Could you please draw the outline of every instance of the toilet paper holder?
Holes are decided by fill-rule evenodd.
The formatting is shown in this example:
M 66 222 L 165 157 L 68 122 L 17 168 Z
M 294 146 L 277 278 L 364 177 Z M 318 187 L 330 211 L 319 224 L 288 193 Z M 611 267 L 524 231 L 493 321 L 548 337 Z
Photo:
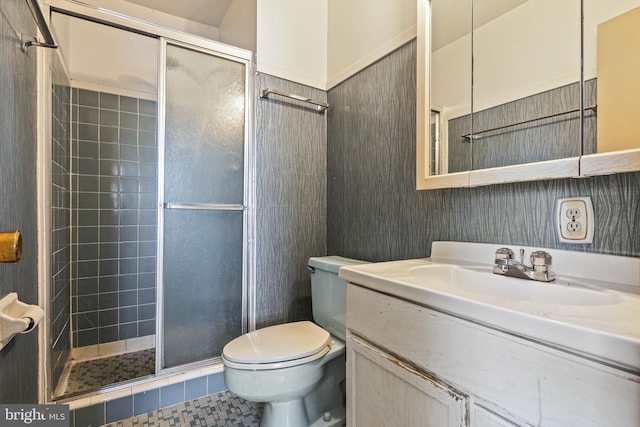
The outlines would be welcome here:
M 12 292 L 0 299 L 0 350 L 6 346 L 17 333 L 26 333 L 32 331 L 44 317 L 44 312 L 39 306 L 26 304 L 18 300 L 18 293 Z

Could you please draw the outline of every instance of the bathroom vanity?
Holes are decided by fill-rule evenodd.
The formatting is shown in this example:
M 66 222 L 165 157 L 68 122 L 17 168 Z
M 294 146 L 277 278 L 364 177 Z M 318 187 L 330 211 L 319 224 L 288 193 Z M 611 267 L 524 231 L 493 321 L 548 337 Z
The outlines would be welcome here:
M 341 269 L 340 277 L 348 281 L 347 300 L 347 402 L 349 426 L 434 426 L 438 427 L 469 426 L 477 427 L 524 426 L 637 427 L 640 422 L 640 297 L 637 292 L 640 275 L 640 259 L 550 250 L 557 278 L 555 282 L 545 283 L 494 275 L 491 270 L 492 254 L 501 246 L 447 242 L 435 242 L 430 259 L 389 262 Z M 617 284 L 603 281 L 612 268 Z

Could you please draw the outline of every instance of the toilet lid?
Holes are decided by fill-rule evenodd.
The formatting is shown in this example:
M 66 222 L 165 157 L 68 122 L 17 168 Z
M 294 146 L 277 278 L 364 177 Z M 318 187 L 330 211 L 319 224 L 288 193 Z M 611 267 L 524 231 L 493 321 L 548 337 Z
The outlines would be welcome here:
M 226 361 L 244 364 L 268 364 L 306 358 L 305 362 L 313 359 L 316 354 L 320 357 L 327 352 L 331 343 L 330 333 L 310 321 L 302 321 L 263 328 L 243 335 L 229 342 L 223 349 L 223 357 Z

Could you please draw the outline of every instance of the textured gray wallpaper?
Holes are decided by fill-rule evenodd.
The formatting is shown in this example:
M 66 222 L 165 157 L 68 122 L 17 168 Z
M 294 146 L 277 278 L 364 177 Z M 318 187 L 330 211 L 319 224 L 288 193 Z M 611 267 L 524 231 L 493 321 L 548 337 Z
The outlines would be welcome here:
M 20 50 L 20 33 L 35 34 L 35 23 L 26 3 L 22 1 L 2 1 L 0 5 L 0 157 L 2 164 L 0 171 L 0 231 L 19 229 L 22 233 L 23 245 L 22 259 L 17 263 L 0 264 L 0 296 L 16 291 L 20 300 L 30 304 L 38 304 L 37 281 L 36 159 L 36 59 L 36 48 L 31 47 L 25 55 Z M 0 352 L 0 403 L 38 403 L 38 360 L 37 331 L 27 334 L 18 336 Z
M 327 167 L 327 243 L 328 253 L 373 261 L 424 257 L 429 255 L 431 243 L 437 240 L 449 240 L 535 246 L 623 255 L 640 256 L 640 172 L 590 178 L 557 180 L 498 185 L 476 188 L 415 191 L 415 101 L 416 69 L 415 42 L 411 42 L 329 91 L 328 101 L 331 105 L 328 120 Z M 596 226 L 593 244 L 571 245 L 558 242 L 553 229 L 553 213 L 556 199 L 570 196 L 591 196 L 594 206 Z
M 580 112 L 566 113 L 580 108 L 580 83 L 573 83 L 480 111 L 474 111 L 473 116 L 474 125 L 473 132 L 480 132 L 470 145 L 468 139 L 461 136 L 470 132 L 470 116 L 466 115 L 449 121 L 448 141 L 449 145 L 449 173 L 473 169 L 479 169 L 571 157 L 577 157 L 581 154 Z M 596 117 L 590 109 L 585 116 L 585 152 L 590 153 L 595 152 L 595 127 Z M 595 105 L 596 82 L 594 78 L 585 83 L 585 106 Z M 535 119 L 557 114 L 561 115 L 540 120 Z M 505 126 L 506 128 L 488 132 L 484 131 Z M 527 121 L 531 122 L 516 125 Z
M 265 99 L 258 99 L 256 111 L 256 192 L 257 310 L 256 325 L 261 327 L 284 322 L 311 318 L 310 287 L 310 276 L 306 268 L 308 257 L 326 255 L 326 116 L 297 101 L 276 96 Z M 257 77 L 257 90 L 268 87 L 326 101 L 325 92 L 260 73 Z

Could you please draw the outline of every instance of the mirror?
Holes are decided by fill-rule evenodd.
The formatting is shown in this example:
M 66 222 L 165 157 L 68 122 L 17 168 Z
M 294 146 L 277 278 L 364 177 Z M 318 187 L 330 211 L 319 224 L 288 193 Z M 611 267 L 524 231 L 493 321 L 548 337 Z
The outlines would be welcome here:
M 596 112 L 596 91 L 599 100 L 603 91 L 596 83 L 598 25 L 640 5 L 640 0 L 624 0 L 612 5 L 607 2 L 584 0 L 584 85 L 581 85 L 581 5 L 576 2 L 552 2 L 540 0 L 419 0 L 418 77 L 418 134 L 417 189 L 454 187 L 588 175 L 640 169 L 638 153 L 626 153 L 624 166 L 617 164 L 621 157 L 617 147 L 607 152 L 608 161 L 602 161 L 603 143 L 596 140 L 596 130 L 603 126 Z M 591 169 L 579 168 L 580 162 L 597 165 Z M 640 35 L 626 37 L 636 44 Z M 630 148 L 637 150 L 638 146 L 633 137 Z M 635 55 L 619 55 L 623 58 L 635 59 Z M 629 67 L 611 66 L 614 71 Z M 635 125 L 635 121 L 626 119 L 625 123 Z M 623 92 L 628 93 L 628 84 Z

